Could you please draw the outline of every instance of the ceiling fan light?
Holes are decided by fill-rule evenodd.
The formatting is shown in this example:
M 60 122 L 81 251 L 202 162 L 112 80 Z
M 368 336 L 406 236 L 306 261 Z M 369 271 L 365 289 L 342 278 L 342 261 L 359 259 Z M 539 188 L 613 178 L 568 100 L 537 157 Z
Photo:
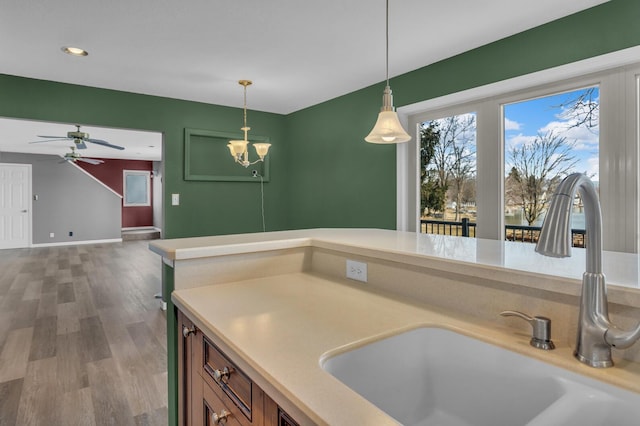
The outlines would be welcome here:
M 82 57 L 89 55 L 87 51 L 81 48 L 69 46 L 65 46 L 61 48 L 63 52 L 73 56 L 77 56 Z

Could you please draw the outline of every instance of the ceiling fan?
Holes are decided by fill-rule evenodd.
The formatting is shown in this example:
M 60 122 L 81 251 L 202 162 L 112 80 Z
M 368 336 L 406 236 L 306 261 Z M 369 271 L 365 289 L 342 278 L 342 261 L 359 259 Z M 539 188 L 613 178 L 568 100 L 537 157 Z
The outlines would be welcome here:
M 77 153 L 75 146 L 70 146 L 71 152 L 64 155 L 62 163 L 67 162 L 75 162 L 79 161 L 94 165 L 101 164 L 105 162 L 102 160 L 82 157 L 81 154 Z
M 106 141 L 99 139 L 90 138 L 88 133 L 82 132 L 80 130 L 81 125 L 76 125 L 77 129 L 78 130 L 74 131 L 68 132 L 66 137 L 64 136 L 56 136 L 36 135 L 42 138 L 47 138 L 46 140 L 34 141 L 28 143 L 37 143 L 71 139 L 75 144 L 76 149 L 87 149 L 85 142 L 88 142 L 119 150 L 123 150 L 126 148 L 116 145 L 112 144 Z

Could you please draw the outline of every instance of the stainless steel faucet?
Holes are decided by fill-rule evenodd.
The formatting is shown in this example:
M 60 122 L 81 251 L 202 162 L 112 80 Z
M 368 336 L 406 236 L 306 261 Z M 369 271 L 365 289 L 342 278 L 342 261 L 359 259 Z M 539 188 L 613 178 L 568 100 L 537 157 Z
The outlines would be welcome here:
M 537 252 L 546 256 L 559 257 L 569 257 L 571 248 L 571 216 L 573 201 L 577 192 L 581 195 L 584 206 L 586 223 L 586 271 L 583 275 L 583 279 L 576 347 L 574 354 L 578 360 L 592 367 L 602 368 L 613 366 L 611 347 L 628 348 L 640 338 L 640 323 L 633 331 L 622 331 L 611 323 L 608 316 L 608 304 L 605 277 L 602 271 L 602 225 L 600 204 L 593 182 L 584 174 L 577 173 L 568 176 L 561 182 L 552 198 L 536 248 Z

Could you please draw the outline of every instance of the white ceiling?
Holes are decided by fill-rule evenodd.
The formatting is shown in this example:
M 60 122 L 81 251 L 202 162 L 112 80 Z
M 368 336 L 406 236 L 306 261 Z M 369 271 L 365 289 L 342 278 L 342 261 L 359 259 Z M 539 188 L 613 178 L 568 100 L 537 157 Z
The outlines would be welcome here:
M 252 79 L 255 85 L 248 87 L 248 105 L 250 109 L 286 114 L 380 82 L 385 79 L 385 0 L 334 0 L 312 1 L 290 0 L 134 0 L 55 0 L 2 0 L 0 18 L 0 73 L 238 107 L 242 107 L 242 87 L 237 84 L 238 79 Z M 390 0 L 390 75 L 398 75 L 604 2 L 600 0 Z M 61 46 L 77 46 L 89 51 L 88 57 L 74 57 L 61 52 Z M 44 130 L 36 129 L 30 135 L 42 134 Z M 97 133 L 91 132 L 92 137 L 103 138 Z

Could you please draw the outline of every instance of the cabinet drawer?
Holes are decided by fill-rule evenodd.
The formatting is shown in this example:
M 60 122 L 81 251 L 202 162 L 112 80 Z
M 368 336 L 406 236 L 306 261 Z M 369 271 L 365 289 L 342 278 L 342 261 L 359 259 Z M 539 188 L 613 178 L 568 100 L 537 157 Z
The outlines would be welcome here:
M 237 407 L 233 404 L 225 404 L 206 383 L 204 384 L 202 405 L 203 403 L 203 412 L 204 418 L 202 424 L 206 426 L 222 425 L 229 426 L 246 426 L 247 424 L 243 414 L 239 412 Z M 225 417 L 221 419 L 221 416 Z M 218 422 L 216 418 L 220 420 Z
M 249 377 L 224 355 L 221 350 L 205 337 L 203 338 L 203 379 L 211 386 L 217 386 L 226 394 L 241 411 L 250 422 L 252 418 L 252 404 L 253 384 Z
M 298 425 L 288 414 L 278 407 L 278 426 L 298 426 Z

